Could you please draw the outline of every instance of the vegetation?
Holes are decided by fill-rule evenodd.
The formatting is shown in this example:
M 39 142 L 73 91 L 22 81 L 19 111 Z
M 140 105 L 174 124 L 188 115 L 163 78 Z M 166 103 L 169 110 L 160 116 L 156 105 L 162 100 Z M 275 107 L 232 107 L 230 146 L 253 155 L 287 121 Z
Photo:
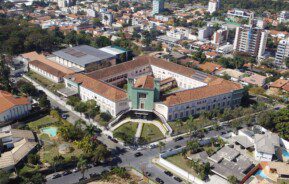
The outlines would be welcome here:
M 231 184 L 238 184 L 239 183 L 238 179 L 234 176 L 229 176 L 228 178 L 228 182 Z
M 10 174 L 2 170 L 0 170 L 0 183 L 3 184 L 7 184 L 9 181 L 9 176 Z
M 127 144 L 134 144 L 136 131 L 137 129 L 138 123 L 132 122 L 128 122 L 130 123 L 127 123 L 123 125 L 118 128 L 113 132 L 113 136 L 120 139 L 126 143 Z
M 44 117 L 32 122 L 28 123 L 29 130 L 30 129 L 35 131 L 39 131 L 41 128 L 53 125 L 57 122 L 57 119 L 56 119 L 49 115 L 45 116 Z
M 146 124 L 146 122 L 143 126 L 141 136 L 142 141 L 144 141 L 144 143 L 154 142 L 158 140 L 163 139 L 164 137 L 163 133 L 159 130 L 159 128 L 154 125 L 150 124 Z
M 258 124 L 276 133 L 278 133 L 279 136 L 287 140 L 289 140 L 289 125 L 288 127 L 289 119 L 289 110 L 288 108 L 284 108 L 277 111 L 269 111 L 263 112 L 258 115 L 256 120 Z

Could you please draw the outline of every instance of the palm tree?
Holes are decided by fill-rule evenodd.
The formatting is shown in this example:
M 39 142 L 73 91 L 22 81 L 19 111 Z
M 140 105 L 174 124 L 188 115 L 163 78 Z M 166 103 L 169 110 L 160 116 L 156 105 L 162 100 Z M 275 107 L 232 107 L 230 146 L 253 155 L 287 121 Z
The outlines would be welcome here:
M 159 151 L 161 152 L 164 147 L 165 149 L 165 143 L 163 142 L 159 142 L 158 146 L 159 144 Z
M 87 164 L 87 160 L 82 154 L 79 158 L 77 165 L 77 168 L 80 169 L 81 174 L 82 172 L 82 176 L 84 179 L 84 175 L 86 168 Z
M 55 155 L 57 156 L 54 156 L 52 160 L 54 169 L 55 173 L 56 171 L 56 166 L 60 164 L 64 161 L 64 157 L 60 155 Z
M 189 130 L 190 138 L 190 139 L 194 136 L 196 131 L 197 131 L 197 127 L 195 122 L 192 116 L 189 116 L 188 120 L 187 121 L 187 125 Z
M 94 125 L 90 124 L 86 126 L 86 135 L 93 136 L 95 135 L 96 131 L 96 127 Z

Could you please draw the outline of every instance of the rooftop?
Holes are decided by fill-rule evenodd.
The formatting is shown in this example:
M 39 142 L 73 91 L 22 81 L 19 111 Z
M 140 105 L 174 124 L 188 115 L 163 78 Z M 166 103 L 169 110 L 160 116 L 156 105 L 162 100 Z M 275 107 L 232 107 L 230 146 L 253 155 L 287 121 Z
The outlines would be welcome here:
M 18 97 L 14 96 L 10 93 L 5 91 L 0 90 L 0 99 L 1 103 L 0 108 L 0 113 L 4 112 L 10 109 L 15 106 L 21 105 L 25 105 L 30 104 L 30 102 L 28 98 L 24 97 Z
M 79 45 L 81 46 L 77 46 L 70 48 L 68 48 L 54 52 L 53 51 L 53 55 L 57 56 L 64 59 L 81 66 L 84 67 L 88 64 L 101 61 L 107 59 L 113 58 L 115 56 L 114 55 L 87 45 Z

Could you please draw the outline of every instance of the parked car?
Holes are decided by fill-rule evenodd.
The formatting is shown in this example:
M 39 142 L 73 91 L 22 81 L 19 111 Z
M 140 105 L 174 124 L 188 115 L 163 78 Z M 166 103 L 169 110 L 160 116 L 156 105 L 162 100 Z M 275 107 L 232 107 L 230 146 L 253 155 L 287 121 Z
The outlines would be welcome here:
M 135 157 L 139 157 L 143 155 L 141 152 L 138 152 L 134 154 Z
M 54 179 L 58 178 L 62 176 L 61 174 L 57 173 L 58 174 L 54 174 L 52 177 L 52 179 Z
M 161 179 L 157 177 L 155 180 L 156 182 L 160 184 L 164 184 L 164 181 Z
M 181 145 L 178 145 L 174 146 L 175 149 L 177 149 L 181 147 Z
M 151 149 L 157 148 L 159 146 L 156 144 L 152 144 L 148 147 Z
M 115 143 L 119 143 L 118 142 L 115 138 L 111 138 L 111 141 Z
M 71 171 L 64 171 L 62 174 L 62 176 L 64 176 L 68 175 L 72 173 Z
M 173 179 L 179 182 L 182 182 L 182 179 L 176 176 L 174 176 Z
M 70 116 L 67 114 L 63 114 L 61 115 L 62 119 L 66 119 Z
M 173 140 L 176 142 L 182 140 L 183 139 L 185 139 L 181 136 L 177 137 Z
M 87 177 L 81 177 L 80 176 L 79 181 L 84 181 L 88 179 Z
M 100 174 L 96 173 L 91 173 L 90 176 L 90 178 L 99 178 L 100 176 Z
M 149 172 L 145 172 L 145 176 L 150 177 L 151 175 L 151 173 Z
M 80 170 L 76 167 L 77 168 L 72 169 L 72 172 L 75 173 L 79 171 Z
M 174 175 L 169 171 L 164 171 L 165 174 L 171 177 L 172 176 Z
M 101 175 L 108 174 L 110 172 L 107 170 L 103 170 L 101 173 Z

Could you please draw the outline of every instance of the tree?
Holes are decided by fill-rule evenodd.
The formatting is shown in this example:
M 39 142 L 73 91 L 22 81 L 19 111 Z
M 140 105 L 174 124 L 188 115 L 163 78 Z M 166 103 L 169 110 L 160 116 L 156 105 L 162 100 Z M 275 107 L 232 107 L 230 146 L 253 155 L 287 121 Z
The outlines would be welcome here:
M 78 112 L 82 115 L 82 113 L 83 113 L 87 111 L 87 107 L 85 103 L 86 102 L 79 102 L 79 104 L 78 102 L 74 108 L 74 110 Z
M 84 174 L 86 170 L 87 162 L 87 160 L 84 155 L 81 155 L 79 158 L 77 165 L 78 169 L 79 167 L 81 174 L 82 172 L 82 176 L 84 179 Z
M 158 144 L 159 148 L 159 152 L 162 152 L 163 148 L 164 149 L 166 145 L 165 143 L 160 141 Z
M 92 41 L 91 45 L 97 48 L 99 48 L 109 46 L 111 45 L 111 43 L 110 39 L 104 36 L 101 36 L 97 37 L 93 40 Z
M 197 140 L 193 140 L 188 142 L 187 143 L 187 149 L 191 151 L 191 153 L 196 153 L 200 148 L 199 142 Z
M 35 173 L 35 171 L 31 177 L 22 177 L 22 182 L 20 183 L 27 184 L 42 184 L 46 181 L 45 180 L 42 174 L 38 172 Z
M 289 68 L 289 57 L 285 58 L 284 62 L 287 68 Z
M 93 153 L 92 160 L 95 162 L 100 162 L 105 161 L 105 160 L 110 154 L 110 153 L 107 148 L 104 144 L 99 144 L 96 149 Z
M 228 177 L 228 182 L 231 184 L 238 184 L 239 182 L 237 178 L 234 176 L 232 175 Z
M 6 172 L 5 171 L 0 169 L 0 183 L 3 184 L 7 184 L 9 182 L 9 178 L 10 174 Z
M 57 156 L 54 156 L 52 160 L 54 169 L 55 173 L 56 172 L 57 166 L 61 164 L 64 160 L 64 157 L 60 155 L 55 155 Z
M 66 101 L 67 105 L 73 106 L 73 107 L 77 105 L 75 104 L 78 104 L 81 100 L 79 97 L 75 96 L 71 96 L 67 98 L 69 99 L 68 100 L 67 103 Z
M 10 69 L 7 67 L 5 57 L 3 54 L 0 59 L 0 89 L 7 91 L 10 91 L 11 89 L 9 78 L 10 74 Z
M 42 95 L 41 97 L 40 95 L 39 101 L 38 99 L 39 105 L 42 109 L 43 108 L 49 109 L 51 105 L 49 100 L 48 100 L 46 95 Z
M 35 154 L 29 154 L 27 159 L 28 161 L 28 163 L 35 165 L 37 165 L 39 163 L 40 157 L 39 155 Z

